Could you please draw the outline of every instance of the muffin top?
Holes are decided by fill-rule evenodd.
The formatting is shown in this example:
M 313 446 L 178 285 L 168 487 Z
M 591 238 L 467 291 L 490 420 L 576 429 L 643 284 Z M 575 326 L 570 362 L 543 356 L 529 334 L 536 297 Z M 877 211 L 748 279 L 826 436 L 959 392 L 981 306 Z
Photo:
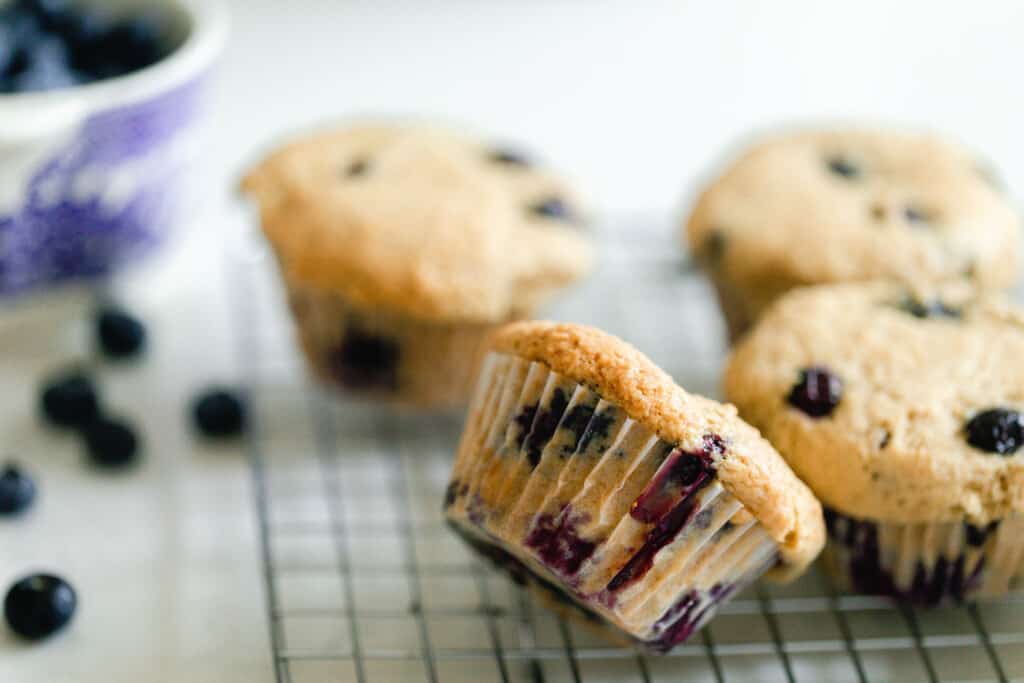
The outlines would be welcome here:
M 334 290 L 357 306 L 383 307 L 426 320 L 499 321 L 531 311 L 552 292 L 584 275 L 590 264 L 590 246 L 582 231 L 580 208 L 565 186 L 517 152 L 496 148 L 434 128 L 366 124 L 319 132 L 283 145 L 246 175 L 241 189 L 258 203 L 264 229 L 287 277 L 312 286 Z
M 725 392 L 748 421 L 760 428 L 826 505 L 849 515 L 900 524 L 955 521 L 966 517 L 973 523 L 988 523 L 1024 508 L 1024 385 L 1024 316 L 999 295 L 981 294 L 962 284 L 912 290 L 894 284 L 847 284 L 796 290 L 771 307 L 751 334 L 736 347 L 725 374 Z
M 492 348 L 545 364 L 553 370 L 591 388 L 604 399 L 623 409 L 627 415 L 663 439 L 687 451 L 703 451 L 709 437 L 724 446 L 712 458 L 721 484 L 748 509 L 778 544 L 784 561 L 783 576 L 799 573 L 817 556 L 824 542 L 824 526 L 820 503 L 761 435 L 737 416 L 735 407 L 687 393 L 642 353 L 620 339 L 596 329 L 579 325 L 544 322 L 521 322 L 502 327 L 492 337 Z
M 937 282 L 965 277 L 982 286 L 1002 287 L 1012 283 L 1017 275 L 1019 217 L 986 169 L 964 149 L 927 134 L 852 129 L 795 132 L 766 139 L 743 154 L 699 198 L 685 229 L 690 248 L 700 261 L 744 286 L 756 310 L 793 286 L 897 277 L 910 282 Z

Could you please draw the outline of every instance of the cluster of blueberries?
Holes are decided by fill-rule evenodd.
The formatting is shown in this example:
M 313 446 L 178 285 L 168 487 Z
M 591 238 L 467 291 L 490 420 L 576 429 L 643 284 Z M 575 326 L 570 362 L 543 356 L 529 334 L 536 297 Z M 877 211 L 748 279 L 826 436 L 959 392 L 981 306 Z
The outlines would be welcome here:
M 70 0 L 15 0 L 8 5 L 0 7 L 0 94 L 50 90 L 116 77 L 142 69 L 160 60 L 169 53 L 170 47 L 166 38 L 165 21 L 155 14 L 140 14 L 118 19 L 97 8 L 74 5 Z
M 62 373 L 44 382 L 39 400 L 40 413 L 47 422 L 56 427 L 73 431 L 82 438 L 87 457 L 94 465 L 107 470 L 124 468 L 136 462 L 139 456 L 140 440 L 131 424 L 105 415 L 94 380 L 83 370 Z M 71 620 L 77 604 L 76 592 L 66 580 L 50 574 L 37 573 L 23 577 L 10 588 L 4 600 L 4 616 L 13 631 L 27 640 L 37 640 L 55 633 Z M 212 388 L 201 393 L 192 403 L 191 416 L 196 430 L 203 436 L 221 438 L 240 435 L 246 427 L 246 405 L 237 393 L 225 388 Z M 122 309 L 110 305 L 99 308 L 94 323 L 97 350 L 110 361 L 137 358 L 145 348 L 147 335 L 145 326 L 136 318 Z M 29 510 L 37 496 L 37 487 L 31 476 L 15 463 L 0 466 L 0 518 L 17 516 Z

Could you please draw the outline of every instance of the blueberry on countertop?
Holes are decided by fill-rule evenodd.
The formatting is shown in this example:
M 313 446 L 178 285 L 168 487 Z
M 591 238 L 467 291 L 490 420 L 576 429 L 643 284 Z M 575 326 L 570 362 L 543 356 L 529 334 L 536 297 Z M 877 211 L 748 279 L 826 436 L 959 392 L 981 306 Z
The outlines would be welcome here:
M 206 436 L 219 438 L 237 436 L 245 429 L 247 420 L 245 402 L 235 392 L 224 388 L 214 388 L 206 391 L 197 397 L 193 404 L 192 411 L 193 420 L 199 432 Z
M 120 359 L 136 355 L 145 347 L 146 337 L 146 329 L 140 321 L 125 311 L 115 307 L 108 306 L 101 309 L 97 314 L 95 322 L 95 331 L 99 347 L 107 357 Z
M 73 617 L 77 604 L 76 594 L 71 585 L 59 577 L 47 574 L 34 574 L 20 579 L 8 591 L 4 601 L 4 615 L 11 629 L 23 638 L 30 640 L 39 640 L 52 635 L 67 625 Z
M 79 427 L 96 419 L 99 413 L 99 398 L 95 387 L 90 377 L 82 372 L 72 372 L 49 379 L 43 387 L 40 403 L 42 413 L 47 420 L 56 425 L 64 427 Z
M 30 507 L 36 497 L 36 487 L 32 478 L 26 473 L 14 464 L 7 464 L 0 468 L 0 516 L 12 516 L 22 513 Z
M 966 426 L 967 441 L 973 447 L 983 451 L 1008 456 L 1013 455 L 1024 443 L 1024 415 L 1017 411 L 1005 408 L 992 408 L 979 413 L 969 420 Z
M 111 469 L 124 467 L 130 465 L 137 459 L 139 450 L 139 439 L 132 427 L 126 423 L 112 418 L 99 417 L 82 428 L 82 436 L 84 440 L 87 454 L 91 462 L 98 466 Z

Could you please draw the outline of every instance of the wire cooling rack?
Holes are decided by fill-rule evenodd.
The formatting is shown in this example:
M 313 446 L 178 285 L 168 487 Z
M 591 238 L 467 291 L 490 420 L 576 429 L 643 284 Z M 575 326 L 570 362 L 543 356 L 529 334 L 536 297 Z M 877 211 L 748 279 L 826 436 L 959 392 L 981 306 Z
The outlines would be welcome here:
M 256 246 L 231 264 L 239 343 L 255 423 L 249 441 L 274 665 L 279 683 L 363 682 L 469 683 L 523 681 L 532 683 L 800 681 L 811 682 L 1024 681 L 1024 595 L 980 607 L 898 611 L 880 599 L 838 593 L 817 568 L 792 586 L 756 585 L 724 607 L 710 626 L 667 656 L 652 659 L 612 645 L 534 603 L 520 588 L 475 558 L 446 530 L 439 511 L 462 420 L 394 413 L 377 406 L 338 399 L 306 380 L 269 255 Z M 592 279 L 562 300 L 551 316 L 598 325 L 635 343 L 691 391 L 715 395 L 725 347 L 711 290 L 680 258 L 667 228 L 624 219 L 616 230 L 600 229 L 601 265 Z

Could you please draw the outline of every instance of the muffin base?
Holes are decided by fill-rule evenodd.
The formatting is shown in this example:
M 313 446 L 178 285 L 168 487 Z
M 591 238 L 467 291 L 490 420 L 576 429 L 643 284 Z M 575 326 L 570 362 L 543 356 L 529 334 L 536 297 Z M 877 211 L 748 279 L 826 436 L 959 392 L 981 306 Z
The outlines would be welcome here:
M 722 315 L 725 321 L 729 344 L 734 345 L 753 325 L 756 319 L 756 315 L 750 308 L 739 290 L 724 278 L 712 274 L 711 278 Z
M 381 309 L 368 310 L 355 306 L 339 295 L 287 282 L 288 299 L 300 341 L 309 365 L 315 375 L 324 382 L 358 395 L 423 409 L 449 409 L 464 405 L 471 391 L 487 337 L 499 324 L 454 323 L 425 321 Z
M 743 506 L 716 481 L 712 455 L 727 446 L 708 434 L 701 449 L 689 452 L 666 443 L 591 390 L 539 364 L 508 354 L 488 354 L 467 421 L 445 503 L 447 520 L 470 545 L 524 583 L 559 596 L 558 600 L 610 628 L 612 633 L 657 653 L 669 650 L 706 622 L 723 601 L 778 563 L 778 546 Z
M 904 603 L 927 607 L 945 604 L 957 604 L 1004 595 L 1024 577 L 1024 515 L 1014 515 L 984 527 L 977 527 L 965 522 L 902 525 L 860 520 L 827 509 L 826 514 L 829 542 L 823 555 L 824 564 L 842 588 L 860 593 L 887 596 Z

